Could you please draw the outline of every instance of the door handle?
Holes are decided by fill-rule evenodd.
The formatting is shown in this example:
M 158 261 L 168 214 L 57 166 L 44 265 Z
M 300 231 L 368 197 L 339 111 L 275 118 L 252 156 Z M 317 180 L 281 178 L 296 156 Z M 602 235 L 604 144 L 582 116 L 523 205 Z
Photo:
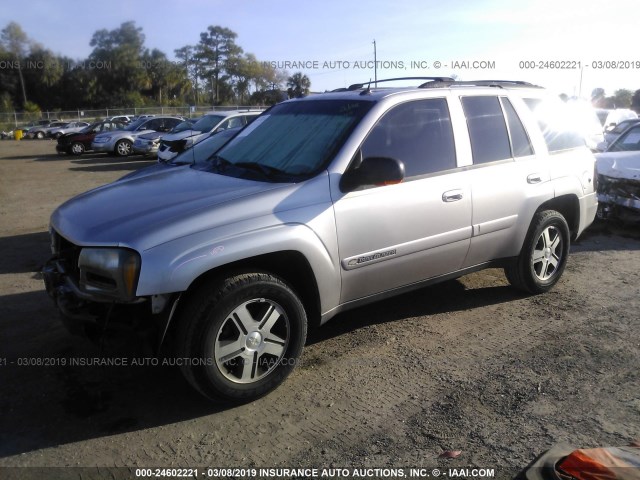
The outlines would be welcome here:
M 543 182 L 542 181 L 542 177 L 540 173 L 534 173 L 527 176 L 527 183 L 531 184 L 535 184 Z
M 455 189 L 457 190 L 451 190 L 443 193 L 442 196 L 442 201 L 448 203 L 458 201 L 463 199 L 463 191 L 459 189 Z

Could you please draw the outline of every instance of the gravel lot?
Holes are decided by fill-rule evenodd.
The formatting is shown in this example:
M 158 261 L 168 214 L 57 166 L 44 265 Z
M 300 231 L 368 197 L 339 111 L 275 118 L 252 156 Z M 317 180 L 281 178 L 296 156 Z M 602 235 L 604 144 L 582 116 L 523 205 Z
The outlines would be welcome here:
M 479 467 L 495 469 L 496 478 L 511 478 L 552 445 L 566 443 L 579 447 L 622 445 L 640 437 L 640 253 L 640 228 L 596 224 L 574 245 L 564 278 L 551 293 L 526 297 L 510 289 L 501 270 L 489 270 L 342 314 L 309 336 L 300 367 L 276 392 L 250 404 L 233 408 L 214 407 L 187 386 L 176 367 L 157 365 L 117 367 L 70 365 L 73 360 L 100 358 L 100 349 L 65 332 L 44 289 L 39 269 L 49 255 L 47 219 L 55 207 L 73 195 L 113 180 L 130 171 L 154 163 L 135 156 L 125 160 L 91 153 L 82 157 L 57 156 L 52 141 L 0 141 L 0 410 L 0 467 L 113 467 L 417 467 L 446 469 Z M 446 450 L 461 450 L 458 458 L 439 458 Z M 127 350 L 128 361 L 145 355 Z M 25 360 L 47 364 L 24 367 Z

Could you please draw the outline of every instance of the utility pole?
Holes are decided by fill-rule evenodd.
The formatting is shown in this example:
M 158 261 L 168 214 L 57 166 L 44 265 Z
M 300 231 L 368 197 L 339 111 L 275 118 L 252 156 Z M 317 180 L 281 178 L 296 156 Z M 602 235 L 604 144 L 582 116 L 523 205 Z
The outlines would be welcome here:
M 376 42 L 374 38 L 373 42 L 374 50 L 374 78 L 375 86 L 377 89 L 377 59 Z

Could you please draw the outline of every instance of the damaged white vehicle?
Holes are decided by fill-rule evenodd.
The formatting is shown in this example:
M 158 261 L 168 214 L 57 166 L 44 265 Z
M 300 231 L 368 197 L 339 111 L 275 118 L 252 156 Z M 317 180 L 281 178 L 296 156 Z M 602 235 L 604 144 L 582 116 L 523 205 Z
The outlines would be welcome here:
M 598 192 L 599 209 L 598 216 L 603 219 L 612 218 L 627 222 L 640 222 L 640 151 L 621 151 L 597 154 Z

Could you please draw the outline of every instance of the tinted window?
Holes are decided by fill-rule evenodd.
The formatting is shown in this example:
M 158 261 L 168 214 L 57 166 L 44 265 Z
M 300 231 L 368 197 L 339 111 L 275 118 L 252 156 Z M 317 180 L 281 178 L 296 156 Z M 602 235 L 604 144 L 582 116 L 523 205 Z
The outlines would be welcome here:
M 566 106 L 559 100 L 555 102 L 547 99 L 536 99 L 526 98 L 524 100 L 535 116 L 542 132 L 549 151 L 552 152 L 585 146 L 585 142 L 583 137 L 577 129 L 577 125 L 572 120 Z
M 533 150 L 530 143 L 529 138 L 524 127 L 510 101 L 506 97 L 502 97 L 501 100 L 506 117 L 508 125 L 512 149 L 512 153 L 514 157 L 528 156 L 533 154 Z
M 623 134 L 617 139 L 615 141 L 607 151 L 636 151 L 640 150 L 640 126 L 636 126 L 631 128 Z
M 168 119 L 164 119 L 161 126 L 159 131 L 167 132 L 174 128 L 175 127 L 180 123 L 183 121 L 177 118 L 170 118 Z
M 404 103 L 395 107 L 384 115 L 372 130 L 362 146 L 363 158 L 372 157 L 388 157 L 402 161 L 405 166 L 405 178 L 456 168 L 456 162 L 454 142 L 448 107 L 445 99 L 430 99 Z
M 479 164 L 511 158 L 511 151 L 507 129 L 498 97 L 488 96 L 480 96 L 476 97 L 462 97 L 462 103 L 467 121 L 470 137 L 474 164 Z

